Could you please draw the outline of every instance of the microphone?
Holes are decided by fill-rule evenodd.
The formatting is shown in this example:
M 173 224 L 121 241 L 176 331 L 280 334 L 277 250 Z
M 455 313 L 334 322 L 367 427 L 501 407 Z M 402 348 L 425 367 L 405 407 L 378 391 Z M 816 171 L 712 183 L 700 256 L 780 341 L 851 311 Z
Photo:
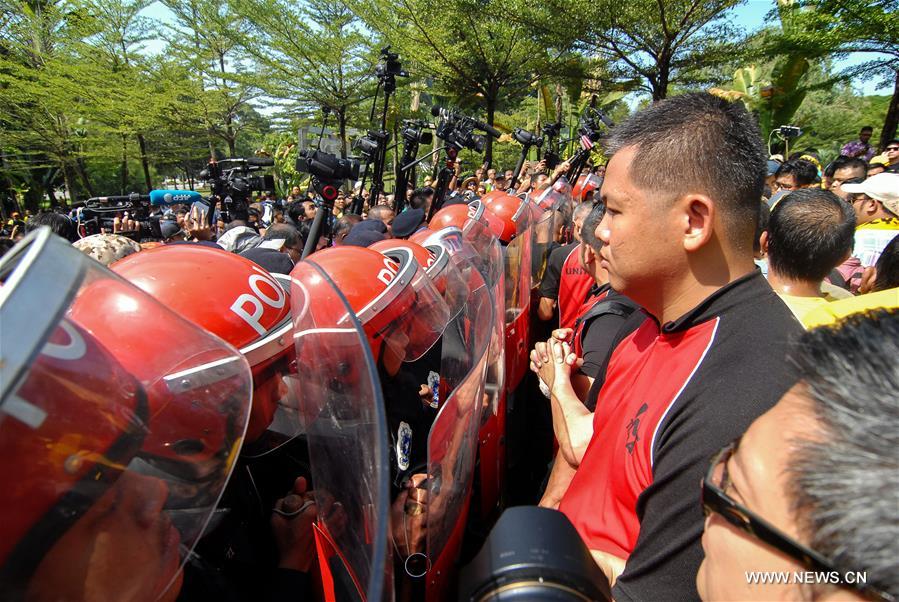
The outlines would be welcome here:
M 202 196 L 197 191 L 183 190 L 152 190 L 149 195 L 150 205 L 167 205 L 185 203 L 190 203 L 202 201 Z
M 246 159 L 247 165 L 252 166 L 265 167 L 269 167 L 274 166 L 274 159 L 270 157 L 250 157 Z

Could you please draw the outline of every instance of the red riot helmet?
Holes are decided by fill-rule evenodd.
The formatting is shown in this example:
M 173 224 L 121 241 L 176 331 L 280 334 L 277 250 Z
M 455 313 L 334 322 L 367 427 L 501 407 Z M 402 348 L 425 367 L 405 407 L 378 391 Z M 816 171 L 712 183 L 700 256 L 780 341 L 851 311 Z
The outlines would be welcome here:
M 572 192 L 572 197 L 579 202 L 586 200 L 590 194 L 597 190 L 601 187 L 602 181 L 598 176 L 592 173 L 581 175 L 574 186 Z
M 292 286 L 301 282 L 313 304 L 319 304 L 315 288 L 323 282 L 316 272 L 300 267 L 306 262 L 312 262 L 326 274 L 346 299 L 368 337 L 373 355 L 376 359 L 381 355 L 385 342 L 397 356 L 408 362 L 418 360 L 438 341 L 449 319 L 449 310 L 446 303 L 418 263 L 413 252 L 407 248 L 397 247 L 387 256 L 369 248 L 355 247 L 335 247 L 317 252 L 296 266 L 291 273 Z M 352 320 L 347 316 L 336 320 L 338 324 Z
M 512 241 L 519 232 L 523 231 L 522 222 L 526 224 L 529 217 L 529 211 L 527 207 L 528 203 L 517 197 L 504 193 L 496 194 L 494 190 L 493 197 L 483 200 L 487 210 L 486 214 L 492 232 L 502 243 L 507 244 Z
M 127 257 L 109 266 L 117 273 L 187 319 L 236 347 L 247 358 L 253 371 L 254 391 L 251 417 L 246 441 L 255 442 L 272 426 L 277 410 L 290 411 L 285 403 L 287 388 L 283 378 L 295 370 L 287 276 L 269 273 L 251 261 L 233 253 L 199 245 L 169 245 Z M 287 433 L 278 425 L 289 425 L 292 421 L 281 418 L 274 429 L 290 439 L 297 434 L 297 426 L 289 426 Z
M 411 241 L 420 245 L 423 245 L 426 240 L 435 232 L 429 228 L 425 228 L 420 230 L 407 239 Z
M 0 349 L 0 477 L 7 486 L 0 498 L 0 580 L 4 593 L 11 598 L 64 599 L 152 599 L 177 592 L 178 571 L 203 531 L 228 480 L 247 423 L 251 385 L 249 365 L 232 347 L 189 323 L 151 297 L 42 228 L 30 234 L 0 261 L 0 314 L 5 336 L 17 342 Z
M 438 244 L 418 244 L 410 240 L 388 239 L 373 244 L 368 247 L 391 257 L 395 249 L 404 248 L 410 250 L 436 289 L 443 297 L 449 309 L 451 317 L 455 315 L 465 302 L 467 298 L 468 288 L 455 263 L 451 261 L 451 255 L 447 250 Z M 431 235 L 433 231 L 428 230 L 426 234 Z

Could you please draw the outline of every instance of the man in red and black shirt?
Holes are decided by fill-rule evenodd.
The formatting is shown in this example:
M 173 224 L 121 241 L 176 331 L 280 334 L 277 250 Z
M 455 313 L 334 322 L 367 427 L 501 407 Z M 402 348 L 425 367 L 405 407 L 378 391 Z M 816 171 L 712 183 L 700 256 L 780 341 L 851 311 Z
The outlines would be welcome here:
M 752 244 L 766 169 L 764 149 L 755 120 L 739 105 L 702 93 L 683 95 L 654 104 L 612 131 L 606 143 L 610 160 L 601 194 L 607 211 L 598 229 L 600 263 L 608 270 L 612 287 L 641 305 L 650 317 L 614 350 L 606 368 L 604 383 L 590 392 L 597 401 L 594 416 L 574 397 L 568 377 L 576 360 L 567 343 L 553 342 L 552 402 L 566 408 L 566 422 L 571 433 L 588 429 L 593 435 L 559 508 L 570 518 L 604 570 L 615 582 L 613 594 L 617 600 L 696 599 L 695 575 L 702 557 L 700 541 L 704 520 L 696 489 L 713 454 L 776 403 L 796 378 L 784 360 L 789 339 L 801 333 L 801 327 L 754 266 Z
M 575 207 L 572 215 L 574 242 L 554 249 L 550 254 L 545 272 L 539 290 L 541 298 L 538 307 L 538 317 L 545 322 L 554 318 L 556 306 L 558 310 L 560 328 L 572 328 L 579 311 L 594 284 L 594 277 L 586 271 L 580 260 L 581 244 L 580 232 L 584 221 L 591 210 L 591 203 L 581 203 Z

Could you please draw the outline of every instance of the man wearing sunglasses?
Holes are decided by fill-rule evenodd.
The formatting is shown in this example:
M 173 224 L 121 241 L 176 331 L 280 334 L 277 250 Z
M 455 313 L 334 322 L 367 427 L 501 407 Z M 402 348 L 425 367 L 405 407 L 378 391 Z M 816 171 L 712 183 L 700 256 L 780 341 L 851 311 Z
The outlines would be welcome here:
M 697 575 L 697 589 L 704 600 L 896 600 L 899 596 L 899 416 L 895 393 L 899 388 L 899 310 L 883 310 L 872 314 L 851 316 L 835 328 L 821 328 L 808 332 L 793 351 L 791 360 L 799 369 L 801 379 L 772 409 L 755 421 L 743 436 L 716 455 L 702 483 L 702 501 L 707 515 L 702 543 L 706 555 Z

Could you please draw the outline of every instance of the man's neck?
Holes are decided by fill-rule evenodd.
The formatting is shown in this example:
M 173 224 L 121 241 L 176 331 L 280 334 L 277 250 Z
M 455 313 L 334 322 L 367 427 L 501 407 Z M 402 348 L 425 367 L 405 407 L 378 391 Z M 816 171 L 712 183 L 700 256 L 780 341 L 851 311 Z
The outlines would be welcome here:
M 660 300 L 658 313 L 651 311 L 662 324 L 674 321 L 693 309 L 708 297 L 726 285 L 755 271 L 756 267 L 750 256 L 747 260 L 731 263 L 723 262 L 712 268 L 706 267 L 701 273 L 691 272 L 679 284 L 670 286 L 663 294 L 664 300 Z
M 799 297 L 822 297 L 820 282 L 808 281 L 800 280 L 789 278 L 779 274 L 774 270 L 769 267 L 768 280 L 774 291 L 781 294 Z

